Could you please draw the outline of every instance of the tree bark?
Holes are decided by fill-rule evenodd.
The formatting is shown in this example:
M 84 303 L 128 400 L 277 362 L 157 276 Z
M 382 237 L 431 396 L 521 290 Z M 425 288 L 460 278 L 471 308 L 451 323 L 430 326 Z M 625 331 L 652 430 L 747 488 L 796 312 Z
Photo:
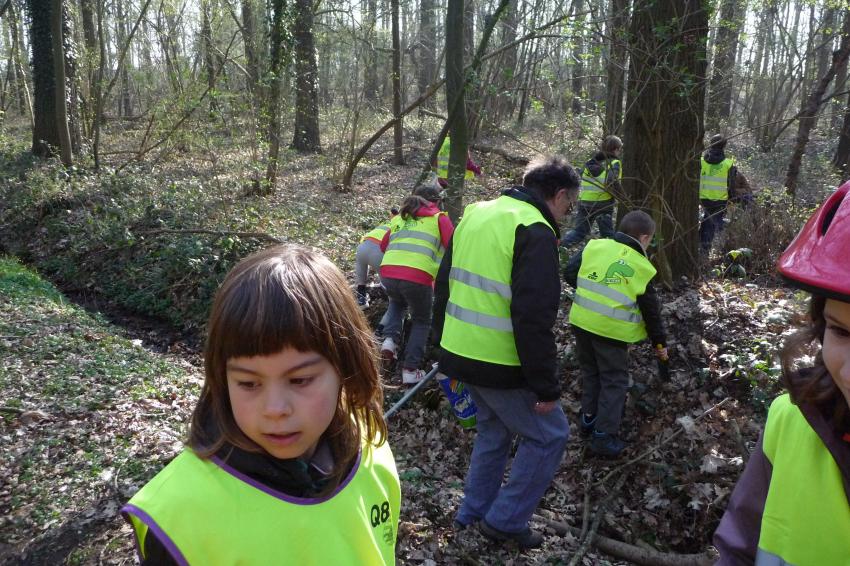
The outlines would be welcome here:
M 571 69 L 571 109 L 573 114 L 577 115 L 581 113 L 583 108 L 582 97 L 583 99 L 584 49 L 584 0 L 573 0 L 574 17 L 572 29 L 573 31 L 573 45 L 570 58 L 572 60 Z
M 419 23 L 419 59 L 418 88 L 420 96 L 427 91 L 428 87 L 433 81 L 436 74 L 436 42 L 435 11 L 434 0 L 420 0 Z M 428 98 L 423 105 L 427 108 L 432 107 L 432 99 Z
M 842 128 L 840 133 L 838 146 L 835 154 L 832 160 L 832 164 L 836 167 L 841 174 L 842 181 L 848 179 L 848 171 L 850 171 L 850 94 L 848 94 L 843 120 Z
M 606 65 L 607 87 L 607 96 L 605 110 L 604 135 L 615 134 L 619 132 L 622 125 L 626 62 L 628 57 L 627 44 L 627 39 L 629 15 L 629 0 L 612 0 L 610 5 L 609 42 L 609 50 Z
M 292 147 L 298 151 L 316 153 L 321 152 L 319 125 L 318 94 L 317 86 L 318 72 L 313 32 L 313 4 L 311 0 L 296 0 L 292 34 L 294 42 L 296 78 L 295 76 L 296 96 L 295 119 Z
M 694 276 L 697 272 L 697 227 L 699 160 L 704 132 L 703 117 L 705 97 L 706 49 L 708 17 L 701 0 L 639 0 L 635 3 L 629 34 L 631 53 L 629 70 L 627 111 L 624 126 L 625 145 L 623 158 L 625 202 L 619 206 L 620 214 L 636 208 L 644 208 L 655 218 L 658 227 L 656 235 L 660 244 L 655 259 L 661 281 L 668 285 L 681 276 Z M 647 29 L 657 30 L 651 34 L 641 33 Z
M 812 129 L 815 123 L 814 119 L 822 103 L 823 96 L 829 84 L 834 77 L 839 66 L 847 63 L 848 56 L 850 56 L 850 12 L 846 12 L 842 28 L 842 37 L 839 49 L 834 52 L 830 66 L 826 73 L 819 81 L 809 96 L 805 106 L 800 114 L 796 139 L 789 163 L 784 184 L 788 193 L 793 197 L 795 193 L 803 155 Z
M 283 67 L 284 13 L 286 6 L 285 0 L 272 0 L 271 6 L 272 10 L 271 35 L 270 69 L 271 77 L 269 95 L 267 99 L 268 131 L 267 139 L 269 150 L 264 187 L 262 187 L 262 192 L 268 194 L 274 192 L 277 174 L 280 145 L 280 123 L 279 108 Z
M 10 2 L 9 7 L 9 23 L 11 38 L 12 57 L 16 78 L 18 103 L 21 114 L 26 113 L 32 126 L 34 122 L 32 101 L 30 95 L 26 74 L 22 60 L 23 44 L 21 36 L 20 25 L 17 8 L 14 2 Z
M 390 0 L 391 6 L 392 48 L 392 67 L 393 115 L 395 120 L 394 127 L 394 164 L 399 165 L 404 164 L 403 147 L 403 125 L 401 113 L 401 52 L 399 22 L 399 0 Z
M 378 52 L 375 45 L 377 41 L 377 0 L 366 0 L 365 7 L 365 18 L 364 27 L 366 28 L 367 58 L 364 76 L 364 99 L 373 107 L 377 106 L 379 95 L 378 62 Z
M 716 47 L 707 105 L 707 124 L 709 129 L 715 131 L 719 129 L 721 121 L 727 119 L 730 115 L 732 95 L 733 78 L 735 71 L 735 59 L 740 31 L 743 21 L 739 4 L 740 0 L 723 0 L 717 34 Z
M 39 0 L 28 0 L 27 4 L 30 17 L 30 37 L 32 52 L 32 72 L 34 91 L 34 102 L 33 107 L 34 119 L 32 143 L 32 153 L 45 158 L 53 154 L 53 148 L 60 148 L 60 142 L 56 119 L 55 71 L 51 25 L 51 10 L 52 2 L 43 2 Z
M 208 0 L 201 3 L 201 36 L 203 47 L 204 64 L 205 68 L 208 88 L 212 93 L 215 89 L 216 83 L 216 68 L 213 49 L 212 31 L 210 17 L 210 6 Z M 209 109 L 211 113 L 216 113 L 218 109 L 215 97 L 210 97 Z
M 55 101 L 54 105 L 56 113 L 55 120 L 59 142 L 60 154 L 63 164 L 67 167 L 72 166 L 72 152 L 70 132 L 68 125 L 66 91 L 64 46 L 63 41 L 63 27 L 64 19 L 63 0 L 51 0 L 51 29 L 53 48 L 53 56 L 55 85 L 54 89 Z

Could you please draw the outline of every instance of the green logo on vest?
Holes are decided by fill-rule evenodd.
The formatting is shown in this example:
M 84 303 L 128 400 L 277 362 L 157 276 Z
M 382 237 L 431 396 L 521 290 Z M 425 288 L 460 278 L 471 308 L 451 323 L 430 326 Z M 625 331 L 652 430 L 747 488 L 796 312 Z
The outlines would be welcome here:
M 608 269 L 605 277 L 602 281 L 605 285 L 628 283 L 628 277 L 631 277 L 635 275 L 635 270 L 622 259 L 619 259 L 611 264 Z

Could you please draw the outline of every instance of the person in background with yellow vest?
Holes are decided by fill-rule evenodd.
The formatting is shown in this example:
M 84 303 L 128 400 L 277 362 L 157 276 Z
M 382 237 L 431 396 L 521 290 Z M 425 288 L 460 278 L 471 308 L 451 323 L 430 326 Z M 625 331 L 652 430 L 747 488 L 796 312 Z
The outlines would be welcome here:
M 850 183 L 846 183 L 817 210 L 778 261 L 778 271 L 790 285 L 812 292 L 808 327 L 789 337 L 782 351 L 782 382 L 789 392 L 776 398 L 770 406 L 764 430 L 731 497 L 725 513 L 714 536 L 714 544 L 721 554 L 717 564 L 722 566 L 790 564 L 805 566 L 850 564 L 850 269 L 846 252 L 850 247 Z M 797 368 L 801 359 L 811 360 L 811 346 L 816 343 L 822 345 L 812 367 Z
M 142 564 L 253 565 L 282 564 L 394 564 L 400 501 L 399 481 L 382 414 L 383 398 L 370 330 L 341 272 L 324 256 L 297 246 L 277 246 L 249 256 L 232 269 L 217 292 L 209 321 L 205 355 L 205 380 L 191 423 L 187 448 L 150 481 L 121 510 L 134 529 Z
M 381 279 L 389 298 L 389 304 L 383 320 L 385 338 L 381 346 L 381 356 L 387 362 L 396 361 L 405 312 L 409 307 L 411 316 L 411 330 L 406 345 L 402 362 L 402 384 L 416 384 L 424 378 L 425 373 L 420 367 L 424 357 L 426 344 L 431 326 L 431 316 L 434 277 L 454 229 L 453 225 L 447 214 L 439 209 L 442 199 L 439 189 L 430 184 L 419 187 L 405 199 L 399 215 L 393 218 L 381 244 L 381 249 L 385 252 L 380 269 Z
M 613 214 L 616 201 L 614 196 L 621 194 L 620 182 L 622 178 L 622 165 L 620 160 L 623 144 L 619 137 L 611 135 L 606 137 L 593 157 L 585 163 L 582 173 L 582 183 L 574 229 L 566 233 L 561 242 L 562 246 L 569 247 L 584 241 L 591 230 L 592 224 L 596 222 L 601 239 L 613 237 Z
M 528 522 L 559 467 L 569 435 L 569 425 L 560 405 L 561 386 L 557 369 L 557 351 L 553 329 L 560 299 L 558 240 L 560 235 L 558 223 L 575 205 L 580 182 L 579 174 L 561 157 L 537 157 L 527 165 L 522 186 L 506 189 L 498 199 L 468 205 L 438 273 L 436 285 L 434 341 L 441 346 L 440 370 L 464 383 L 477 407 L 477 433 L 464 488 L 464 499 L 454 521 L 458 529 L 477 523 L 482 535 L 497 541 L 513 541 L 522 548 L 533 548 L 543 543 L 543 534 L 531 529 Z M 515 437 L 519 439 L 507 483 L 501 484 Z
M 590 447 L 592 453 L 607 457 L 616 457 L 625 449 L 625 443 L 618 437 L 629 381 L 629 345 L 650 336 L 657 357 L 667 360 L 666 337 L 657 294 L 651 282 L 656 272 L 645 252 L 655 233 L 655 221 L 643 211 L 631 211 L 623 217 L 613 239 L 599 239 L 589 242 L 582 251 L 571 258 L 564 273 L 567 283 L 577 289 L 568 315 L 576 340 L 576 352 L 582 376 L 582 390 L 580 430 L 583 437 L 592 437 Z
M 751 199 L 749 183 L 736 166 L 733 158 L 725 155 L 727 140 L 722 134 L 716 134 L 710 139 L 709 148 L 702 156 L 699 192 L 700 203 L 703 209 L 703 217 L 700 223 L 699 231 L 701 250 L 706 253 L 710 250 L 714 237 L 723 230 L 728 201 L 735 200 L 746 206 Z
M 451 145 L 449 136 L 446 136 L 438 154 L 436 166 L 437 181 L 442 188 L 448 187 L 448 170 L 450 155 L 450 151 Z M 482 172 L 481 168 L 474 162 L 468 149 L 467 152 L 467 159 L 465 175 L 465 180 L 469 180 L 476 176 L 480 176 Z
M 355 263 L 355 280 L 357 300 L 358 305 L 362 307 L 368 306 L 368 299 L 366 291 L 366 285 L 370 266 L 374 272 L 378 272 L 384 254 L 380 247 L 381 241 L 389 229 L 389 221 L 384 224 L 377 226 L 363 236 L 356 250 Z M 396 207 L 392 207 L 390 220 L 397 215 L 400 210 Z

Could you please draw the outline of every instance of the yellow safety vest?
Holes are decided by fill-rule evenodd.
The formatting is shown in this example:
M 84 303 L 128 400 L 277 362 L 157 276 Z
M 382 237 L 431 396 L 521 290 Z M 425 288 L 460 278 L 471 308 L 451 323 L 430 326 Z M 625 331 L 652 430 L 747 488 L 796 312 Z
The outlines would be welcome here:
M 389 223 L 380 225 L 365 234 L 360 240 L 361 243 L 368 238 L 372 238 L 376 240 L 381 241 L 389 228 Z
M 772 474 L 762 517 L 756 566 L 777 566 L 789 564 L 800 566 L 850 565 L 850 508 L 839 468 L 828 449 L 797 406 L 792 404 L 788 393 L 778 397 L 771 405 L 763 436 L 763 451 L 772 465 Z
M 143 554 L 145 537 L 152 531 L 179 564 L 202 565 L 249 565 L 292 564 L 321 566 L 329 564 L 359 566 L 365 564 L 394 564 L 400 500 L 399 481 L 392 453 L 387 442 L 377 448 L 365 443 L 350 475 L 333 494 L 321 499 L 291 497 L 258 483 L 221 462 L 200 459 L 190 450 L 185 450 L 140 490 L 121 511 L 135 529 L 138 548 Z
M 438 161 L 437 174 L 438 178 L 447 179 L 448 177 L 448 170 L 450 155 L 450 139 L 447 137 L 445 138 L 438 154 Z M 468 180 L 474 177 L 473 172 L 465 168 L 464 179 Z
M 441 343 L 442 348 L 457 355 L 472 359 L 509 366 L 519 366 L 520 362 L 516 348 L 511 318 L 511 276 L 513 263 L 516 227 L 542 223 L 552 229 L 541 212 L 532 204 L 507 196 L 502 196 L 494 200 L 471 204 L 466 209 L 452 239 L 452 264 L 449 277 L 449 294 Z
M 579 196 L 579 200 L 589 202 L 595 202 L 611 200 L 613 197 L 606 189 L 608 188 L 606 184 L 608 174 L 613 165 L 619 165 L 618 179 L 622 179 L 622 169 L 621 160 L 614 159 L 607 162 L 602 172 L 598 175 L 594 177 L 586 166 L 582 172 L 581 190 Z
M 656 270 L 645 256 L 629 246 L 610 239 L 597 239 L 589 242 L 582 253 L 582 260 L 578 275 L 576 292 L 569 314 L 570 323 L 591 333 L 629 343 L 637 342 L 647 337 L 646 327 L 637 303 L 637 297 L 644 293 Z
M 729 171 L 734 164 L 734 160 L 728 157 L 721 162 L 716 164 L 709 164 L 704 157 L 701 160 L 701 172 L 700 179 L 699 198 L 703 200 L 724 201 L 728 200 L 728 175 Z
M 401 214 L 395 216 L 390 223 L 390 235 L 389 242 L 380 266 L 404 266 L 418 269 L 434 277 L 438 270 L 440 262 L 444 253 L 439 226 L 439 217 L 446 214 L 445 211 L 433 216 L 411 217 L 405 220 Z

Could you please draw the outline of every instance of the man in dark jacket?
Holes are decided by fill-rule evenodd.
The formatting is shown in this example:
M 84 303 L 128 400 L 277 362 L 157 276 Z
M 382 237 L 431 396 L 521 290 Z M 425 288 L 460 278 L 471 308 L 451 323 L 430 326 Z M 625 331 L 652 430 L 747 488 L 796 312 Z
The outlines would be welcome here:
M 534 159 L 526 168 L 522 186 L 506 189 L 498 199 L 469 205 L 445 254 L 436 280 L 433 334 L 443 351 L 439 361 L 442 372 L 464 383 L 477 406 L 477 434 L 464 489 L 464 499 L 454 522 L 459 529 L 478 521 L 482 534 L 497 541 L 515 541 L 522 549 L 539 546 L 544 538 L 527 524 L 559 466 L 569 435 L 569 424 L 559 404 L 560 386 L 556 368 L 556 345 L 553 330 L 560 297 L 558 258 L 559 221 L 574 206 L 580 182 L 577 172 L 559 156 Z M 520 437 L 508 482 L 501 485 L 514 437 Z
M 709 149 L 702 155 L 699 193 L 700 203 L 703 209 L 703 217 L 700 223 L 699 232 L 701 247 L 704 253 L 710 250 L 713 239 L 724 228 L 724 219 L 729 199 L 747 206 L 752 198 L 748 181 L 736 166 L 733 158 L 725 154 L 727 140 L 722 134 L 716 134 L 710 139 Z
M 601 456 L 614 457 L 619 455 L 626 446 L 618 436 L 629 380 L 629 345 L 650 336 L 657 356 L 663 360 L 667 358 L 665 331 L 656 292 L 651 282 L 656 272 L 646 255 L 646 249 L 655 232 L 655 222 L 643 211 L 632 211 L 624 216 L 613 239 L 593 239 L 583 250 L 571 258 L 564 273 L 567 283 L 577 289 L 569 315 L 576 339 L 576 351 L 582 375 L 582 413 L 580 424 L 582 436 L 592 436 L 591 451 Z

